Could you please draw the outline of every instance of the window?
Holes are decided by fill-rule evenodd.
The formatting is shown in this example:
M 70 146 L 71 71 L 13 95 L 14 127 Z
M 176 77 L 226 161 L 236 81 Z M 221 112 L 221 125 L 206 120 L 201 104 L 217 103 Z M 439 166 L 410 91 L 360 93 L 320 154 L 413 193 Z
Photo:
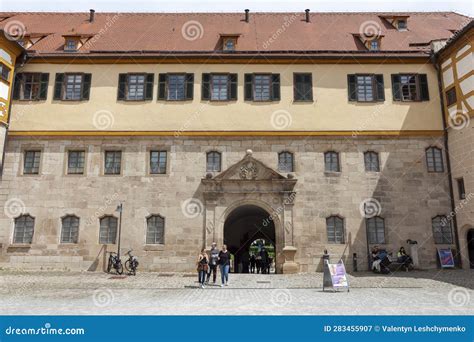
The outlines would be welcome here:
M 65 51 L 76 51 L 77 49 L 77 41 L 74 39 L 66 39 L 65 45 L 64 48 Z
M 393 74 L 392 77 L 392 83 L 393 101 L 429 101 L 429 96 L 427 78 L 427 74 Z
M 78 243 L 79 223 L 80 222 L 79 218 L 73 215 L 69 215 L 62 218 L 61 242 L 62 243 Z
M 331 216 L 326 219 L 327 231 L 327 235 L 328 243 L 334 243 L 343 244 L 345 243 L 344 232 L 344 221 L 341 217 L 337 216 Z
M 3 81 L 8 82 L 9 82 L 9 79 L 11 70 L 9 67 L 2 63 L 0 63 L 0 77 Z
M 211 172 L 220 172 L 221 170 L 221 153 L 214 151 L 212 151 L 207 153 L 207 160 L 206 171 Z
M 166 174 L 167 164 L 167 151 L 150 151 L 150 173 L 153 174 Z
M 383 75 L 379 74 L 377 75 L 371 74 L 363 75 L 359 75 L 348 75 L 348 89 L 349 101 L 366 102 L 383 101 L 385 100 L 384 85 Z
M 380 41 L 377 39 L 371 39 L 373 40 L 369 40 L 368 44 L 369 48 L 369 50 L 374 51 L 378 51 L 380 48 Z
M 34 221 L 35 221 L 33 217 L 29 215 L 22 215 L 14 220 L 14 232 L 13 243 L 24 244 L 31 244 L 33 236 L 34 230 Z
M 154 74 L 119 74 L 119 79 L 118 94 L 117 99 L 120 100 L 133 101 L 137 101 L 152 100 L 153 92 Z
M 245 83 L 244 92 L 246 101 L 280 101 L 280 74 L 245 74 Z
M 109 175 L 119 175 L 121 172 L 121 162 L 122 152 L 120 151 L 106 151 L 105 154 L 105 163 L 104 174 Z
M 340 172 L 339 158 L 339 154 L 337 152 L 329 151 L 324 154 L 325 160 L 325 172 Z
M 116 242 L 117 230 L 117 223 L 118 221 L 116 217 L 110 216 L 106 216 L 102 218 L 101 217 L 100 222 L 99 243 L 102 244 L 115 244 Z
M 453 87 L 446 91 L 446 99 L 447 105 L 448 107 L 456 103 L 457 102 L 456 89 L 457 88 Z
M 181 74 L 159 74 L 159 83 L 158 98 L 159 100 L 174 101 L 180 101 L 193 100 L 194 74 L 190 73 L 183 73 Z
M 282 152 L 278 154 L 278 170 L 281 172 L 293 172 L 294 168 L 293 153 L 289 152 Z
M 313 101 L 312 84 L 312 73 L 294 73 L 294 101 Z
M 376 217 L 368 218 L 366 220 L 366 224 L 369 243 L 370 244 L 384 244 L 385 242 L 385 226 L 384 219 L 378 216 L 374 216 Z
M 91 74 L 83 74 L 79 73 L 75 74 L 71 74 L 57 73 L 56 75 L 54 91 L 53 98 L 55 100 L 66 100 L 73 101 L 88 100 L 89 98 L 91 82 Z
M 221 101 L 231 101 L 237 99 L 237 74 L 202 74 L 202 100 Z
M 235 38 L 227 38 L 223 39 L 223 50 L 226 51 L 233 51 L 235 50 L 236 40 Z
M 446 216 L 439 215 L 433 218 L 432 221 L 433 236 L 436 244 L 452 244 L 452 234 L 451 225 Z
M 444 172 L 444 166 L 442 154 L 442 150 L 440 148 L 434 147 L 430 147 L 426 149 L 426 156 L 427 166 L 428 172 Z
M 31 101 L 38 100 L 45 100 L 47 96 L 49 77 L 49 73 L 20 73 L 15 76 L 15 81 L 13 93 L 13 99 L 20 100 L 27 100 Z
M 380 171 L 379 162 L 379 156 L 377 152 L 369 151 L 368 151 L 364 153 L 364 155 L 365 171 L 370 172 L 378 172 Z
M 26 174 L 39 174 L 41 151 L 37 150 L 29 150 L 24 152 L 24 166 L 23 173 Z
M 154 215 L 147 217 L 147 222 L 146 244 L 164 244 L 164 231 L 165 219 L 158 215 Z
M 457 179 L 456 180 L 457 184 L 458 192 L 459 199 L 466 199 L 465 187 L 464 180 L 463 178 L 459 178 Z
M 403 19 L 399 19 L 397 22 L 397 27 L 399 31 L 403 31 L 407 30 L 407 21 Z
M 77 151 L 68 151 L 68 166 L 67 173 L 70 174 L 83 174 L 84 172 L 85 151 L 81 151 L 79 150 Z

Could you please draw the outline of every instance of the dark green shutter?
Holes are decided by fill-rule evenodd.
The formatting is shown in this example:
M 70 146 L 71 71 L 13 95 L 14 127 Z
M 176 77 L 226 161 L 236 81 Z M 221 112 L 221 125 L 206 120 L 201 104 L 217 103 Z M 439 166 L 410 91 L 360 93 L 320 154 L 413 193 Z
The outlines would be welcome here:
M 356 75 L 349 75 L 347 76 L 348 82 L 348 100 L 351 101 L 357 101 L 357 92 L 356 79 Z
M 211 74 L 207 73 L 203 74 L 202 75 L 202 80 L 201 95 L 201 99 L 204 100 L 210 100 L 210 82 Z
M 245 74 L 245 78 L 244 93 L 244 100 L 247 101 L 252 101 L 253 99 L 253 74 Z
M 152 100 L 153 98 L 153 92 L 154 78 L 154 74 L 149 73 L 151 74 L 145 74 L 146 79 L 145 88 L 145 100 Z
M 381 74 L 376 74 L 375 77 L 377 93 L 377 101 L 384 101 L 385 99 L 384 88 L 384 84 L 383 75 Z
M 17 74 L 16 74 L 14 78 L 14 84 L 12 97 L 15 101 L 16 100 L 20 99 L 20 91 L 22 78 L 23 74 L 21 73 Z
M 418 77 L 419 77 L 420 93 L 420 97 L 421 101 L 427 101 L 429 100 L 429 96 L 427 79 L 427 75 L 425 74 L 419 74 Z
M 89 100 L 91 84 L 91 74 L 89 73 L 83 75 L 83 79 L 82 94 L 81 99 L 84 100 Z
M 278 74 L 272 74 L 272 99 L 273 101 L 277 101 L 280 100 L 280 75 Z
M 49 79 L 49 73 L 42 73 L 40 76 L 40 88 L 38 98 L 40 100 L 46 100 L 47 98 L 47 94 Z
M 238 79 L 238 75 L 236 74 L 229 74 L 229 80 L 230 86 L 229 88 L 230 90 L 228 98 L 230 100 L 237 100 Z
M 127 74 L 119 74 L 118 88 L 118 92 L 117 99 L 120 100 L 125 100 L 126 98 L 126 88 L 127 78 Z
M 64 73 L 56 73 L 55 79 L 55 83 L 53 99 L 56 100 L 61 100 L 62 98 L 62 91 L 64 79 Z
M 304 77 L 304 75 L 300 74 L 294 74 L 294 80 L 293 89 L 294 101 L 298 101 L 302 100 L 302 94 L 300 94 L 300 85 L 302 84 Z
M 186 100 L 192 100 L 193 98 L 194 80 L 194 74 L 190 73 L 188 74 L 186 74 Z
M 400 75 L 396 74 L 392 74 L 391 76 L 392 80 L 392 91 L 393 101 L 401 101 L 401 90 L 400 79 Z
M 166 100 L 166 84 L 167 74 L 159 74 L 159 78 L 158 93 L 158 100 Z

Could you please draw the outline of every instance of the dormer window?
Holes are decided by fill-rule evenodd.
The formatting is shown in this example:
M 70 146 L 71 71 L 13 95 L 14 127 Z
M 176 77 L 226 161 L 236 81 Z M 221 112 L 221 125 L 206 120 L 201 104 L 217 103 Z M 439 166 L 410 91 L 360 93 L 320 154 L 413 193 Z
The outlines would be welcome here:
M 76 51 L 77 49 L 77 41 L 76 39 L 68 38 L 65 43 L 64 50 L 67 51 Z
M 407 21 L 409 17 L 410 16 L 402 15 L 383 15 L 379 17 L 381 18 L 389 23 L 393 27 L 399 31 L 406 31 L 408 30 L 408 26 Z
M 368 46 L 369 50 L 373 51 L 377 51 L 380 50 L 380 40 L 378 39 L 368 40 Z
M 237 40 L 240 35 L 241 34 L 229 34 L 225 33 L 227 34 L 220 34 L 221 42 L 221 47 L 222 51 L 228 52 L 232 52 L 236 50 Z
M 399 19 L 397 22 L 397 29 L 400 31 L 406 31 L 407 29 L 407 23 L 406 19 Z
M 225 51 L 234 51 L 235 49 L 235 42 L 236 44 L 235 38 L 228 38 L 224 40 L 224 44 L 223 49 Z

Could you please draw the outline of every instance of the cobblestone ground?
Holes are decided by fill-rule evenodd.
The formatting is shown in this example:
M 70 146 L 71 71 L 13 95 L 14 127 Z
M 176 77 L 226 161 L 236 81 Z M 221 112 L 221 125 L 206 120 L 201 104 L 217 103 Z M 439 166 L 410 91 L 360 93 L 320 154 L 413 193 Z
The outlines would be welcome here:
M 102 273 L 46 272 L 24 272 L 0 271 L 0 314 L 6 315 L 17 314 L 56 314 L 60 315 L 73 314 L 124 314 L 185 315 L 190 314 L 273 315 L 288 314 L 307 315 L 396 314 L 400 315 L 409 314 L 474 314 L 474 271 L 453 270 L 417 271 L 381 276 L 362 272 L 348 277 L 351 287 L 350 292 L 322 292 L 322 274 L 272 275 L 231 274 L 230 285 L 223 288 L 211 284 L 204 289 L 197 288 L 197 274 L 180 274 L 140 273 L 135 277 L 119 277 Z

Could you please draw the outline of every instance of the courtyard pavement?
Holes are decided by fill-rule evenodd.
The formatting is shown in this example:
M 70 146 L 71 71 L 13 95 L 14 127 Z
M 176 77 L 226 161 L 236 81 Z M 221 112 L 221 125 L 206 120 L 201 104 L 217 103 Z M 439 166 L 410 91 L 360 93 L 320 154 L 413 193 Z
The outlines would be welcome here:
M 330 290 L 322 291 L 322 273 L 287 275 L 230 274 L 230 285 L 223 288 L 212 284 L 203 289 L 198 288 L 197 274 L 140 273 L 136 276 L 115 276 L 98 272 L 22 272 L 1 270 L 0 275 L 0 315 L 7 315 L 169 315 L 360 315 L 474 315 L 474 270 L 444 270 L 401 272 L 385 276 L 362 272 L 349 275 L 350 292 L 342 291 L 334 292 Z

